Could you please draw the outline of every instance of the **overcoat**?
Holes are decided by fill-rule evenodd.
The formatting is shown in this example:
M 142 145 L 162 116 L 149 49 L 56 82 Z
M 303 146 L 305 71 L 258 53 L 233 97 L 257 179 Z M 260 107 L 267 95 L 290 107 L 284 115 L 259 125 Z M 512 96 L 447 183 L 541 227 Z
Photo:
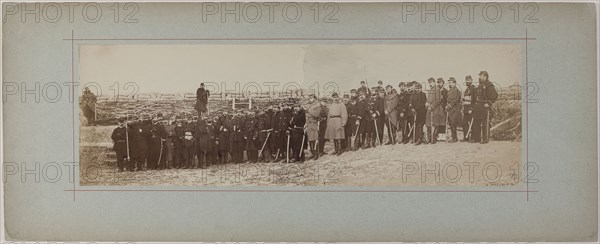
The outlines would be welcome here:
M 392 90 L 389 94 L 385 96 L 385 102 L 384 107 L 385 111 L 387 114 L 386 116 L 389 124 L 390 124 L 396 128 L 398 128 L 399 122 L 399 108 L 400 97 L 397 93 L 396 90 Z
M 446 116 L 443 105 L 443 98 L 441 89 L 436 86 L 435 88 L 428 90 L 427 97 L 427 101 L 429 104 L 429 106 L 426 117 L 426 126 L 445 126 L 446 119 L 445 116 Z
M 448 93 L 446 111 L 448 115 L 448 123 L 451 125 L 458 125 L 462 123 L 461 102 L 461 92 L 455 87 L 453 87 L 449 89 Z
M 321 106 L 319 102 L 315 100 L 315 102 L 308 104 L 306 112 L 307 137 L 309 141 L 315 141 L 318 139 L 319 131 L 319 116 L 321 112 Z
M 328 110 L 327 128 L 325 134 L 325 139 L 334 140 L 340 139 L 344 139 L 345 137 L 344 127 L 347 121 L 348 117 L 347 111 L 345 106 L 339 99 L 335 99 L 331 105 L 329 105 Z
M 210 92 L 207 90 L 201 87 L 202 88 L 198 88 L 196 93 L 197 97 L 195 108 L 198 111 L 205 112 L 207 111 L 207 107 L 208 99 Z

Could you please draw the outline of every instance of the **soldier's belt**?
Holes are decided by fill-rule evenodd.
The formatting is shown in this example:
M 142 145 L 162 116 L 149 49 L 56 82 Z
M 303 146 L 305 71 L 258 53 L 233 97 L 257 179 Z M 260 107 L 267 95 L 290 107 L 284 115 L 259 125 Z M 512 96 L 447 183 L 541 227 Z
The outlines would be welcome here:
M 340 118 L 342 116 L 329 116 L 329 118 Z

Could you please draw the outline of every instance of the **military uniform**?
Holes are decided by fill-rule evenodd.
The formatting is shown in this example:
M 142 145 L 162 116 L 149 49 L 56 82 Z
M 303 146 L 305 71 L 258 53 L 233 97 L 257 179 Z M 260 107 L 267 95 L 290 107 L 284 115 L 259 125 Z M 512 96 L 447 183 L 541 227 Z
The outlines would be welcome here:
M 291 131 L 290 124 L 292 119 L 293 113 L 290 108 L 287 108 L 282 110 L 279 114 L 278 125 L 278 129 L 280 137 L 279 148 L 277 149 L 281 152 L 285 152 L 284 156 L 287 157 L 288 151 L 288 137 L 291 141 Z
M 243 128 L 242 118 L 238 116 L 234 116 L 230 121 L 231 123 L 230 128 L 231 126 L 232 130 L 230 137 L 229 151 L 231 155 L 232 159 L 234 163 L 243 163 L 245 145 L 244 134 L 242 130 Z
M 148 120 L 140 122 L 134 127 L 135 129 L 136 141 L 137 151 L 136 170 L 140 171 L 141 170 L 145 170 L 149 154 L 151 135 L 151 122 Z
M 376 128 L 375 133 L 378 133 L 375 137 L 376 140 L 380 142 L 378 143 L 382 145 L 384 132 L 385 114 L 385 99 L 381 97 L 377 96 L 375 99 L 375 112 L 376 116 L 374 119 L 376 122 Z
M 355 137 L 354 145 L 356 149 L 360 148 L 364 146 L 365 146 L 367 138 L 366 139 L 367 134 L 366 132 L 367 130 L 366 125 L 364 121 L 365 119 L 365 115 L 369 116 L 368 115 L 366 111 L 366 105 L 367 101 L 366 98 L 364 99 L 358 99 L 353 109 L 354 110 L 355 120 L 354 124 L 356 125 L 358 129 L 358 133 Z M 356 129 L 354 129 L 355 134 L 356 133 Z
M 328 109 L 327 126 L 325 136 L 325 138 L 334 141 L 335 152 L 338 156 L 342 153 L 341 140 L 345 138 L 344 127 L 347 122 L 348 117 L 347 110 L 345 106 L 339 99 L 335 93 L 333 94 L 334 99 L 333 103 L 329 105 Z
M 125 126 L 121 125 L 120 125 L 114 129 L 112 133 L 111 138 L 113 142 L 114 143 L 113 148 L 116 153 L 117 161 L 117 165 L 119 172 L 123 171 L 128 167 L 125 163 L 127 159 L 128 155 L 127 154 L 127 132 Z
M 473 114 L 474 124 L 472 130 L 473 140 L 476 142 L 486 143 L 489 142 L 489 137 L 490 121 L 493 116 L 491 112 L 491 107 L 493 103 L 497 100 L 498 96 L 497 92 L 493 84 L 488 79 L 487 81 L 481 82 L 477 88 L 476 93 L 476 98 L 475 103 L 473 107 Z M 487 104 L 487 108 L 484 106 Z
M 230 118 L 226 115 L 222 115 L 219 119 L 216 125 L 218 131 L 218 135 L 216 143 L 218 148 L 218 155 L 220 162 L 224 164 L 228 162 L 229 154 L 229 141 L 231 128 L 230 127 Z
M 180 168 L 184 167 L 185 153 L 184 146 L 185 128 L 182 123 L 181 121 L 178 121 L 176 126 L 174 130 L 175 133 L 175 137 L 173 141 L 174 146 L 173 165 L 176 168 Z
M 385 105 L 384 103 L 385 117 L 386 121 L 385 126 L 387 129 L 389 139 L 387 144 L 392 144 L 396 143 L 396 132 L 399 127 L 399 105 L 401 97 L 397 94 L 396 90 L 392 89 L 385 97 Z
M 271 122 L 272 130 L 269 141 L 271 152 L 274 156 L 276 158 L 278 158 L 278 153 L 280 153 L 280 144 L 282 140 L 283 135 L 280 134 L 279 127 L 279 118 L 282 112 L 281 111 L 277 111 L 272 114 L 271 118 Z
M 452 139 L 451 142 L 455 142 L 458 141 L 457 132 L 457 126 L 462 123 L 461 102 L 461 94 L 457 87 L 451 87 L 448 92 L 448 95 L 446 109 L 448 119 L 448 123 L 450 127 L 451 135 Z
M 375 132 L 375 124 L 377 116 L 377 104 L 375 99 L 371 97 L 365 98 L 366 104 L 361 127 L 364 129 L 365 138 L 363 148 L 367 148 L 374 147 L 377 139 L 377 135 Z
M 165 158 L 166 144 L 165 146 L 166 136 L 164 130 L 164 126 L 158 122 L 155 122 L 151 129 L 151 135 L 150 139 L 151 141 L 150 148 L 150 152 L 148 162 L 148 169 L 158 169 L 164 166 Z
M 307 138 L 309 145 L 309 149 L 313 158 L 317 160 L 318 156 L 316 145 L 316 142 L 319 138 L 319 116 L 321 112 L 321 105 L 316 99 L 314 102 L 309 104 L 307 108 L 306 115 L 307 134 Z
M 424 92 L 420 91 L 414 91 L 414 93 L 410 95 L 409 100 L 409 107 L 414 114 L 414 122 L 415 124 L 413 138 L 414 138 L 413 142 L 417 145 L 422 143 L 423 130 L 423 126 L 426 121 L 427 108 L 425 105 L 427 98 Z
M 409 108 L 409 101 L 410 93 L 407 91 L 402 91 L 398 96 L 398 128 L 402 130 L 402 135 L 403 143 L 408 143 L 410 139 L 409 133 L 410 129 L 413 125 L 413 115 Z
M 349 151 L 353 150 L 352 139 L 353 136 L 355 136 L 357 126 L 356 123 L 357 119 L 356 106 L 356 99 L 352 98 L 346 105 L 348 116 L 348 120 L 345 126 L 345 151 Z
M 325 136 L 327 128 L 328 118 L 328 107 L 323 105 L 321 105 L 321 111 L 319 117 L 319 134 L 317 146 L 319 151 L 318 152 L 319 155 L 323 155 L 325 154 L 324 149 L 325 143 L 326 141 Z
M 248 161 L 254 163 L 258 161 L 258 151 L 262 145 L 258 138 L 258 118 L 251 114 L 246 120 L 244 127 L 244 137 L 246 141 L 246 152 L 248 159 Z
M 258 151 L 262 160 L 269 161 L 271 158 L 270 141 L 272 141 L 273 130 L 271 124 L 272 119 L 269 113 L 264 113 L 258 116 L 258 122 L 257 126 L 258 134 L 259 150 L 261 150 L 262 148 L 262 152 Z
M 473 119 L 472 115 L 473 111 L 473 105 L 476 98 L 475 95 L 475 86 L 471 84 L 466 86 L 463 97 L 463 121 L 462 125 L 463 135 L 463 141 L 468 141 L 472 136 L 473 128 L 472 122 L 473 124 Z M 471 129 L 469 132 L 469 127 Z M 466 77 L 469 78 L 471 77 Z
M 172 124 L 164 126 L 164 131 L 166 138 L 166 142 L 165 140 L 166 145 L 165 164 L 165 168 L 169 169 L 173 167 L 174 153 L 175 155 L 174 148 L 174 143 L 176 139 L 175 130 L 176 125 Z
M 307 141 L 305 137 L 304 128 L 306 121 L 306 114 L 304 109 L 299 109 L 301 110 L 296 111 L 292 119 L 291 125 L 292 129 L 291 136 L 291 143 L 290 148 L 293 156 L 297 162 L 303 162 L 305 159 L 304 149 L 306 149 Z

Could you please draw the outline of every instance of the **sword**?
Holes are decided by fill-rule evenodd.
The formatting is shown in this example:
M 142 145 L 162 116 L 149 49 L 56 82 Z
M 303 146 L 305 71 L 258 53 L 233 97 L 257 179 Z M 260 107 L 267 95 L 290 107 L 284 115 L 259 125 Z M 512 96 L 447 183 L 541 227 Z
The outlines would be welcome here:
M 320 125 L 321 121 L 319 119 L 317 122 L 317 138 L 315 144 L 315 146 L 316 156 L 319 157 L 319 147 L 318 149 L 319 141 L 320 129 Z
M 304 149 L 304 146 L 306 134 L 306 130 L 304 130 L 302 142 L 300 150 L 298 157 L 301 157 L 302 153 Z
M 486 135 L 486 142 L 489 141 L 489 137 L 490 129 L 489 125 L 490 123 L 489 118 L 490 114 L 489 116 L 490 113 L 488 108 L 487 112 L 486 123 L 486 129 L 487 127 L 486 132 L 487 132 Z
M 127 121 L 125 123 L 126 135 L 127 155 L 127 159 L 129 162 L 130 158 L 129 146 L 128 133 L 128 113 L 127 116 Z
M 471 132 L 471 130 L 473 123 L 473 118 L 472 118 L 469 124 L 468 132 L 467 132 L 466 136 L 469 137 Z
M 388 122 L 388 127 L 390 135 L 388 136 L 391 138 L 391 142 L 394 143 L 395 143 L 395 136 L 392 130 L 391 126 L 391 122 L 389 118 L 389 117 L 387 118 Z
M 268 132 L 267 136 L 264 143 L 263 144 L 263 145 L 259 153 L 258 157 L 261 157 L 263 151 L 269 138 L 271 132 Z
M 413 128 L 412 132 L 413 130 L 413 143 L 417 142 L 416 141 L 416 118 L 417 114 L 415 111 L 414 115 Z
M 161 145 L 160 145 L 161 147 L 159 155 L 159 158 L 157 164 L 158 165 L 160 165 L 161 157 L 162 157 L 163 147 L 163 143 L 162 138 L 160 139 Z
M 380 146 L 381 144 L 381 138 L 379 136 L 377 123 L 377 119 L 375 119 L 373 120 L 375 127 L 375 129 L 377 134 L 377 138 L 379 142 Z
M 286 163 L 289 163 L 290 158 L 289 160 L 290 147 L 289 149 L 290 145 L 290 135 L 287 135 L 287 143 L 286 158 Z
M 448 119 L 449 115 L 447 112 L 446 116 L 445 127 L 445 142 L 448 143 L 448 129 L 449 125 L 448 124 Z

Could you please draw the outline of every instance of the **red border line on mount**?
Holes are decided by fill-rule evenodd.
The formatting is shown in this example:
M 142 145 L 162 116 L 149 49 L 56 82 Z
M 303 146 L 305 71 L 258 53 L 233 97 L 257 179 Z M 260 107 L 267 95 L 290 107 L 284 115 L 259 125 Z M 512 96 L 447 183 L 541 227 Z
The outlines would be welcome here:
M 72 70 L 71 78 L 74 83 L 74 41 L 176 41 L 270 41 L 274 40 L 297 41 L 353 41 L 362 40 L 371 41 L 376 40 L 387 41 L 420 40 L 427 41 L 444 40 L 448 41 L 467 40 L 486 40 L 525 41 L 525 69 L 526 77 L 525 96 L 528 96 L 528 40 L 536 40 L 536 38 L 529 38 L 527 29 L 525 29 L 525 37 L 412 37 L 361 37 L 307 38 L 288 38 L 284 37 L 264 38 L 75 38 L 73 29 L 71 33 L 71 38 L 65 38 L 64 41 L 71 41 L 71 47 Z M 525 99 L 526 113 L 526 190 L 279 190 L 275 189 L 271 190 L 261 189 L 230 190 L 186 189 L 174 189 L 170 190 L 152 189 L 76 189 L 75 179 L 73 182 L 73 189 L 64 189 L 65 192 L 73 191 L 73 201 L 75 201 L 75 192 L 210 192 L 242 192 L 255 193 L 259 192 L 272 193 L 289 193 L 293 192 L 300 193 L 342 193 L 346 192 L 361 193 L 517 193 L 525 192 L 529 202 L 529 193 L 538 191 L 529 189 L 529 183 L 528 164 L 529 154 L 528 149 L 529 145 L 528 136 L 528 103 Z M 72 109 L 73 115 L 73 159 L 75 162 L 75 102 L 74 100 Z M 73 85 L 73 95 L 75 96 L 75 90 Z M 76 174 L 73 170 L 73 180 Z

